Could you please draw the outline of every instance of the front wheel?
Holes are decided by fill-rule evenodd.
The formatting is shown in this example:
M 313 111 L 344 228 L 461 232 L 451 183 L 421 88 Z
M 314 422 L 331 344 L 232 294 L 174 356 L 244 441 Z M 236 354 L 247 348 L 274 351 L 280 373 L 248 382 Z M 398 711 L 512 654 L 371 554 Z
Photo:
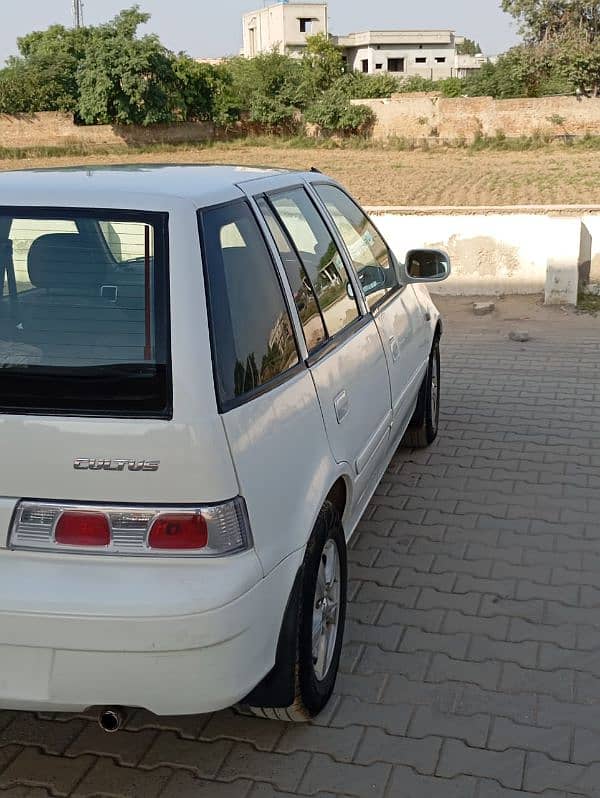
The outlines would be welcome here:
M 295 698 L 290 706 L 282 708 L 251 707 L 253 714 L 280 720 L 300 722 L 307 721 L 319 714 L 327 704 L 332 694 L 337 676 L 343 640 L 347 597 L 347 559 L 345 538 L 339 515 L 333 506 L 327 502 L 321 509 L 305 554 L 300 588 L 295 661 Z
M 437 437 L 439 425 L 440 401 L 440 358 L 439 339 L 436 339 L 433 345 L 426 374 L 420 390 L 416 409 L 410 425 L 405 434 L 402 445 L 411 448 L 425 448 L 432 444 Z

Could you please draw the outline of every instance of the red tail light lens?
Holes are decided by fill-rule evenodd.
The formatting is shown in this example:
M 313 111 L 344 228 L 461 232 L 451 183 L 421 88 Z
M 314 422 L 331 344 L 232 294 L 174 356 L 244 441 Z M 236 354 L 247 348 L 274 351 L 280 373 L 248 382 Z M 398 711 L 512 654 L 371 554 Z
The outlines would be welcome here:
M 108 546 L 111 538 L 110 528 L 108 519 L 103 513 L 87 512 L 67 512 L 61 514 L 57 523 L 55 531 L 55 541 L 60 544 L 83 547 L 92 546 Z
M 206 521 L 200 513 L 193 514 L 164 514 L 157 517 L 152 524 L 149 535 L 148 544 L 151 549 L 194 550 L 205 548 L 208 542 L 208 530 Z

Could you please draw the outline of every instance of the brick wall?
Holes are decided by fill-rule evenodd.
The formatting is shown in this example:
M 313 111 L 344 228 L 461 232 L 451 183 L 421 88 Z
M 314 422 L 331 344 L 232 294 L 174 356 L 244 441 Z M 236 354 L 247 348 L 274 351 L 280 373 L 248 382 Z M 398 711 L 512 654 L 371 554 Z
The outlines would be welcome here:
M 600 98 L 553 97 L 509 100 L 495 100 L 489 97 L 469 98 L 444 98 L 437 94 L 424 93 L 420 94 L 396 95 L 388 99 L 353 101 L 371 107 L 377 117 L 372 138 L 383 140 L 392 137 L 412 139 L 437 138 L 442 141 L 472 140 L 478 135 L 491 136 L 502 133 L 509 137 L 532 136 L 537 134 L 580 137 L 587 134 L 600 135 Z M 558 117 L 565 121 L 558 124 Z
M 96 126 L 79 126 L 74 124 L 72 115 L 64 113 L 41 112 L 36 114 L 12 116 L 0 114 L 0 146 L 9 148 L 43 146 L 95 145 L 99 146 L 133 144 L 174 143 L 192 141 L 206 141 L 214 136 L 214 127 L 208 123 L 185 123 L 170 125 L 158 125 L 150 127 L 100 125 Z

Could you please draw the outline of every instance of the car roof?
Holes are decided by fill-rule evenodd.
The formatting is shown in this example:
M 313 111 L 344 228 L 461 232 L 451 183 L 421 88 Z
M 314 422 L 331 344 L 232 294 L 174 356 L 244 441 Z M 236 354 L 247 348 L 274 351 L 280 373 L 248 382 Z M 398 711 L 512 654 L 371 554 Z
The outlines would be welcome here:
M 0 205 L 17 204 L 79 206 L 86 202 L 100 207 L 119 207 L 119 201 L 126 197 L 152 197 L 154 203 L 161 198 L 186 199 L 198 206 L 207 204 L 216 198 L 242 195 L 237 187 L 251 181 L 290 174 L 291 170 L 233 165 L 212 165 L 206 164 L 186 165 L 136 164 L 138 165 L 90 166 L 7 171 L 0 173 Z

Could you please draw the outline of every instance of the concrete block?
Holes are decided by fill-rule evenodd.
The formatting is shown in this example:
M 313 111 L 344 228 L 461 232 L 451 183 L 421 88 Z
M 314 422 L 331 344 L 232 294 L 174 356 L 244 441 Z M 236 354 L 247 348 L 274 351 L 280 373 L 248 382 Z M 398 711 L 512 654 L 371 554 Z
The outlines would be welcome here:
M 584 269 L 586 261 L 588 276 L 591 258 L 591 239 L 587 230 L 580 219 L 560 218 L 549 217 L 548 222 L 548 237 L 546 242 L 539 242 L 546 247 L 549 254 L 546 278 L 545 297 L 545 305 L 576 305 L 580 281 L 580 271 Z

